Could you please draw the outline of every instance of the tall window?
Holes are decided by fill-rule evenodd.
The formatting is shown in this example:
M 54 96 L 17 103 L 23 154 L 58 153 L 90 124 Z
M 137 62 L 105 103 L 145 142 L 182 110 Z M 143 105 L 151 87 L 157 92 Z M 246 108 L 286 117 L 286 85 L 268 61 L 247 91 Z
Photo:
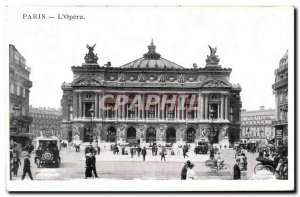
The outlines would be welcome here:
M 10 93 L 13 94 L 14 94 L 14 84 L 11 84 Z
M 17 86 L 17 96 L 20 96 L 20 86 Z
M 234 121 L 234 108 L 232 107 L 230 107 L 230 121 Z
M 71 105 L 69 105 L 69 120 L 73 120 L 73 106 Z
M 132 108 L 131 110 L 128 110 L 128 118 L 130 119 L 134 119 L 136 116 L 136 112 L 135 114 L 136 108 Z
M 150 106 L 148 112 L 148 118 L 150 119 L 154 119 L 155 117 L 155 106 Z
M 23 89 L 23 96 L 25 99 L 26 95 L 26 91 L 24 87 Z

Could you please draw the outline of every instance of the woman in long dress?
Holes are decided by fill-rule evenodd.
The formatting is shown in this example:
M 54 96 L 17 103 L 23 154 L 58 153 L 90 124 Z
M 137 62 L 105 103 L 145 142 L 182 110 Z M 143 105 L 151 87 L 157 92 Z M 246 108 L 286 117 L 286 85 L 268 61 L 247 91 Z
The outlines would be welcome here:
M 194 170 L 193 169 L 194 165 L 195 164 L 191 163 L 187 171 L 187 180 L 195 180 L 196 179 L 196 175 Z

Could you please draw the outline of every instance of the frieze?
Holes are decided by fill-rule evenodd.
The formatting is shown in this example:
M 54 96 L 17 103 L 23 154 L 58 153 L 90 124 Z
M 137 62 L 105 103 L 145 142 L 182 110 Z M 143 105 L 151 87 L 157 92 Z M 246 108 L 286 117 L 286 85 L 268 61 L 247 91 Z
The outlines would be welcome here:
M 224 82 L 221 80 L 212 80 L 207 82 L 206 82 L 203 87 L 228 87 L 228 85 Z
M 77 86 L 99 86 L 102 84 L 98 82 L 99 81 L 93 80 L 85 79 L 87 80 L 82 80 L 74 84 Z
M 120 74 L 118 79 L 120 83 L 121 82 L 125 82 L 126 78 L 127 77 L 123 74 Z
M 159 82 L 165 82 L 166 80 L 165 74 L 164 76 L 163 74 L 159 76 L 158 79 Z
M 140 74 L 138 77 L 138 81 L 141 82 L 145 82 L 146 80 L 146 76 L 144 74 Z

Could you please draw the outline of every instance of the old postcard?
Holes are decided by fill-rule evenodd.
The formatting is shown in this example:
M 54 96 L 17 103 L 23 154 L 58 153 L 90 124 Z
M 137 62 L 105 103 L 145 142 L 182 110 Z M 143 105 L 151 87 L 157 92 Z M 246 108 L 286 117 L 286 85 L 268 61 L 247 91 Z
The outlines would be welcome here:
M 5 44 L 5 76 L 7 80 L 7 104 L 6 147 L 6 190 L 11 191 L 215 191 L 291 191 L 295 189 L 294 124 L 294 7 L 216 7 L 182 6 L 28 6 L 7 5 L 4 10 L 4 22 L 3 27 Z

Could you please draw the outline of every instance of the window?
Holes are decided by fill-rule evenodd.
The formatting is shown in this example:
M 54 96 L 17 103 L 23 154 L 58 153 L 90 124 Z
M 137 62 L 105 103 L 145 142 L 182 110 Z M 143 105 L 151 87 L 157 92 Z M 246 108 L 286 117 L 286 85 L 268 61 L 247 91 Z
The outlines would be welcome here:
M 20 86 L 17 86 L 17 96 L 20 96 Z
M 24 87 L 23 92 L 23 96 L 25 99 L 26 95 L 26 91 Z
M 136 114 L 135 115 L 136 108 L 131 109 L 133 110 L 128 110 L 128 118 L 130 119 L 134 119 Z
M 13 94 L 14 94 L 14 84 L 11 84 L 10 93 Z
M 150 119 L 154 119 L 155 117 L 155 106 L 150 106 L 148 112 L 148 118 Z
M 69 105 L 69 120 L 73 120 L 73 106 L 71 105 Z

